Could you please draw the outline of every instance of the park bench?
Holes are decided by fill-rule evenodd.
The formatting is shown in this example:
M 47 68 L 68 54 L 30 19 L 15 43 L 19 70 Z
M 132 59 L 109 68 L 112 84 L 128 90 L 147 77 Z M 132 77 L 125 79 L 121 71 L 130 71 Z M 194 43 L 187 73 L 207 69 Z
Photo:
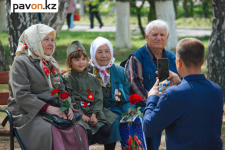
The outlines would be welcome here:
M 0 136 L 10 136 L 10 150 L 14 150 L 14 137 L 15 135 L 19 143 L 22 150 L 24 150 L 22 143 L 19 137 L 15 127 L 14 127 L 12 118 L 11 114 L 8 110 L 1 108 L 0 109 L 0 113 L 4 112 L 5 114 L 6 112 L 7 116 L 3 121 L 2 124 L 3 128 L 8 120 L 10 124 L 10 129 L 8 130 L 4 129 L 0 129 Z M 9 96 L 9 92 L 0 92 L 0 105 L 7 105 L 8 98 Z M 0 84 L 8 84 L 9 78 L 8 74 L 10 73 L 8 72 L 0 72 Z

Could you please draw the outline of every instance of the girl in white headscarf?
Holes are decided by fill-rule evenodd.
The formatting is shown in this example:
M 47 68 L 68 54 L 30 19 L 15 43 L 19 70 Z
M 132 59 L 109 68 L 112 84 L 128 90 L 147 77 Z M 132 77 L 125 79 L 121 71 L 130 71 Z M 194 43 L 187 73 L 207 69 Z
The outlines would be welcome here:
M 73 114 L 72 105 L 67 115 L 59 109 L 59 107 L 52 106 L 46 103 L 47 100 L 57 101 L 57 97 L 50 93 L 57 88 L 60 93 L 66 92 L 64 84 L 60 80 L 60 74 L 61 72 L 58 64 L 52 56 L 55 49 L 55 42 L 56 34 L 55 30 L 48 26 L 41 24 L 33 25 L 24 31 L 20 37 L 15 59 L 13 63 L 9 74 L 10 92 L 11 93 L 8 102 L 8 110 L 12 113 L 13 121 L 25 149 L 34 150 L 50 150 L 52 149 L 81 150 L 81 145 L 73 126 L 63 129 L 59 129 L 43 119 L 39 112 L 44 112 L 52 115 L 56 115 L 65 119 L 72 120 Z M 85 129 L 81 125 L 77 125 L 82 141 L 84 149 L 87 150 L 88 148 Z M 67 98 L 70 102 L 70 97 Z
M 129 103 L 128 98 L 130 95 L 130 86 L 126 79 L 126 74 L 125 69 L 121 67 L 114 64 L 113 64 L 115 59 L 113 56 L 113 47 L 110 41 L 105 38 L 101 37 L 97 37 L 92 43 L 90 49 L 91 58 L 90 63 L 94 68 L 93 70 L 93 74 L 100 80 L 102 86 L 103 92 L 103 98 L 104 96 L 103 105 L 106 109 L 107 108 L 113 112 L 117 115 L 117 120 L 112 124 L 111 129 L 111 134 L 109 138 L 102 142 L 102 144 L 104 144 L 106 150 L 114 150 L 117 141 L 121 141 L 121 138 L 119 130 L 119 122 L 123 113 L 128 111 L 128 108 L 134 107 Z

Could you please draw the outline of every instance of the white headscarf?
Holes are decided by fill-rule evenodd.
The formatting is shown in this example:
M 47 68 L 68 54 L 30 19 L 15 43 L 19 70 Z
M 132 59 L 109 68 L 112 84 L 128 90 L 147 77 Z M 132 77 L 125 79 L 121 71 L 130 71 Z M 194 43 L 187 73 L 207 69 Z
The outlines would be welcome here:
M 115 59 L 113 56 L 113 47 L 110 41 L 105 38 L 101 37 L 99 37 L 95 39 L 92 43 L 90 49 L 91 59 L 89 63 L 93 66 L 97 68 L 98 68 L 100 77 L 101 77 L 104 85 L 106 85 L 110 76 L 107 72 L 106 69 L 106 68 L 110 68 L 113 64 Z M 95 54 L 97 50 L 100 46 L 105 45 L 103 44 L 107 44 L 108 48 L 109 47 L 111 54 L 111 59 L 108 65 L 106 66 L 99 66 L 96 60 L 95 55 Z
M 52 54 L 49 56 L 45 55 L 44 52 L 43 48 L 41 43 L 44 38 L 50 33 L 52 33 L 55 40 L 56 36 L 56 31 L 52 28 L 46 25 L 42 24 L 37 24 L 31 26 L 24 31 L 20 37 L 18 47 L 16 51 L 16 56 L 17 56 L 25 52 L 27 52 L 28 56 L 30 56 L 35 59 L 41 60 L 39 64 L 42 69 L 42 70 L 46 76 L 47 81 L 49 85 L 49 87 L 52 87 L 50 76 L 51 77 L 50 73 L 51 74 L 52 72 L 52 75 L 54 83 L 58 83 L 58 82 L 60 78 L 61 71 L 58 64 L 52 56 L 55 50 L 55 44 L 54 46 Z M 51 70 L 50 72 L 46 66 L 46 61 L 50 61 L 53 66 L 51 66 Z

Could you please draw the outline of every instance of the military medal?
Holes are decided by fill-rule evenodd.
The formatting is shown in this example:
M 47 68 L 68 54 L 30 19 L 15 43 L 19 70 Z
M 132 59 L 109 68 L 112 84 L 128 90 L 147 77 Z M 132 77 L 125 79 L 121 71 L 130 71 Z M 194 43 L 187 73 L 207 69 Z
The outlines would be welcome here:
M 121 100 L 120 95 L 121 97 L 121 91 L 119 89 L 115 89 L 114 94 L 115 99 L 116 101 L 120 101 Z
M 94 98 L 94 94 L 91 94 L 91 89 L 88 89 L 87 92 L 89 95 L 87 97 L 89 100 L 93 100 Z

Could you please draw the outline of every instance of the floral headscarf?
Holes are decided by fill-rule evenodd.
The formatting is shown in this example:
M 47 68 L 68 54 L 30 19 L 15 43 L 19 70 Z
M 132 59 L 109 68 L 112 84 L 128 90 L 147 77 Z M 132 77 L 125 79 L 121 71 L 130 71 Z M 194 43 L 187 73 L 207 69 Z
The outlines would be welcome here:
M 50 33 L 52 33 L 55 40 L 56 36 L 56 31 L 52 28 L 46 25 L 42 24 L 37 24 L 31 26 L 24 31 L 20 37 L 19 40 L 18 49 L 17 47 L 16 56 L 17 56 L 25 52 L 27 52 L 28 56 L 30 56 L 34 59 L 36 59 L 40 60 L 40 64 L 39 62 L 40 67 L 44 73 L 46 78 L 50 88 L 51 86 L 52 88 L 51 80 L 50 78 L 52 77 L 55 85 L 58 82 L 60 78 L 61 71 L 58 64 L 54 58 L 52 56 L 55 50 L 55 44 L 54 46 L 52 54 L 49 56 L 45 55 L 41 43 L 44 38 Z M 51 62 L 52 65 L 50 71 L 49 71 L 47 62 Z
M 99 37 L 95 39 L 92 43 L 90 49 L 91 59 L 89 63 L 93 66 L 97 68 L 98 68 L 99 72 L 99 74 L 102 80 L 104 85 L 106 85 L 110 76 L 107 72 L 106 69 L 106 68 L 110 68 L 113 64 L 115 59 L 113 56 L 113 47 L 110 41 L 105 38 L 101 37 Z M 103 44 L 107 44 L 108 48 L 109 47 L 111 54 L 111 60 L 107 66 L 99 66 L 96 60 L 95 55 L 95 54 L 97 50 L 100 46 L 105 45 Z

